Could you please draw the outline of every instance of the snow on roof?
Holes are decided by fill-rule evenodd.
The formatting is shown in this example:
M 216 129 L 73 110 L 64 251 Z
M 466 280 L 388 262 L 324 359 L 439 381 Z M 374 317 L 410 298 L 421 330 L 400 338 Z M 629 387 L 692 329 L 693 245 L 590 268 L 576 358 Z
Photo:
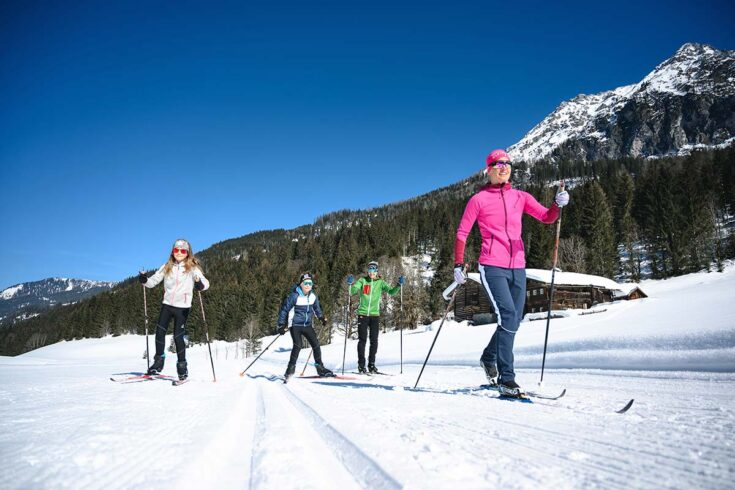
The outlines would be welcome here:
M 608 289 L 620 289 L 620 285 L 614 281 L 605 277 L 569 272 L 556 271 L 554 275 L 554 284 L 559 285 L 598 286 Z M 527 279 L 532 279 L 548 284 L 551 282 L 552 270 L 530 269 L 526 269 L 526 273 Z
M 631 283 L 620 284 L 610 279 L 604 277 L 570 272 L 562 272 L 557 270 L 554 275 L 554 285 L 584 286 L 595 286 L 615 291 L 614 297 L 626 296 L 639 285 Z M 530 269 L 530 268 L 525 270 L 527 279 L 531 279 L 548 284 L 551 282 L 552 270 Z M 452 282 L 452 284 L 444 290 L 443 297 L 448 300 L 452 292 L 457 286 L 456 282 Z M 480 273 L 468 273 L 468 279 L 469 279 L 481 284 Z

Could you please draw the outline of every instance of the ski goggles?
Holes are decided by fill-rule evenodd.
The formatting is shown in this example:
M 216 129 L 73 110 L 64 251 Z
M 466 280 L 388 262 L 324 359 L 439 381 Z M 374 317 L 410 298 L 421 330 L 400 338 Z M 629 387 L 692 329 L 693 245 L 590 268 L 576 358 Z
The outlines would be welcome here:
M 376 273 L 378 272 L 378 268 L 376 267 L 370 267 L 366 270 L 369 272 Z
M 513 164 L 509 161 L 497 161 L 487 167 L 492 168 L 502 169 L 506 167 L 506 166 L 509 167 Z
M 313 281 L 309 280 L 306 280 L 301 283 L 305 286 L 311 286 L 313 285 Z
M 188 250 L 184 248 L 173 248 L 172 253 L 177 254 L 177 253 L 182 254 L 188 254 Z

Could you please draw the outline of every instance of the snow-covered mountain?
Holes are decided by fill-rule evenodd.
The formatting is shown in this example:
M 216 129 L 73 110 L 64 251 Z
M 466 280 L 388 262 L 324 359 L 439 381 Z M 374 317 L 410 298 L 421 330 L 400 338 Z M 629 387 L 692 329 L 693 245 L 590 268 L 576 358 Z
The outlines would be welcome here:
M 670 58 L 659 65 L 639 83 L 592 95 L 582 94 L 563 103 L 509 150 L 514 159 L 530 162 L 541 160 L 593 160 L 605 158 L 636 157 L 650 157 L 685 154 L 696 148 L 723 147 L 735 143 L 735 50 L 719 50 L 707 45 L 687 43 Z
M 34 316 L 40 311 L 61 304 L 72 303 L 112 288 L 116 283 L 79 279 L 57 278 L 48 278 L 43 280 L 18 284 L 7 288 L 0 293 L 0 322 L 5 323 L 18 319 L 22 319 Z

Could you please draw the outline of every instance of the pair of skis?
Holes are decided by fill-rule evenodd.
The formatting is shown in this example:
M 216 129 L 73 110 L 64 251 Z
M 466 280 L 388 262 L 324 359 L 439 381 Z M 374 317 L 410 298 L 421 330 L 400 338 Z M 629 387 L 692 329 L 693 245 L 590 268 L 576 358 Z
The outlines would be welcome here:
M 533 399 L 550 400 L 557 400 L 565 396 L 567 390 L 563 389 L 558 395 L 550 395 L 528 390 L 519 396 L 508 396 L 502 394 L 497 398 L 514 401 L 519 401 L 531 404 Z M 478 390 L 491 390 L 501 392 L 498 384 L 492 383 L 494 384 L 485 384 L 479 386 Z M 628 411 L 632 406 L 635 399 L 631 399 L 621 408 L 615 411 L 615 413 L 622 414 Z
M 160 374 L 151 375 L 143 373 L 133 373 L 120 376 L 114 376 L 110 377 L 110 380 L 121 384 L 127 384 L 158 380 L 170 381 L 173 386 L 179 386 L 187 382 L 189 378 L 181 380 L 172 376 Z

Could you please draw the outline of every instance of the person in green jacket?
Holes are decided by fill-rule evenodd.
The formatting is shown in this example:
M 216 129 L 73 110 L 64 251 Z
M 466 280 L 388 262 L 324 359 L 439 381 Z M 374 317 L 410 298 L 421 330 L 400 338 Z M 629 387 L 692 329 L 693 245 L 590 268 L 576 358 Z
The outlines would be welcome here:
M 378 345 L 379 324 L 380 316 L 380 305 L 383 291 L 393 296 L 400 291 L 404 276 L 399 277 L 399 284 L 391 288 L 387 282 L 378 275 L 378 263 L 373 261 L 368 264 L 367 276 L 362 277 L 352 284 L 352 276 L 347 280 L 350 284 L 350 295 L 360 293 L 360 300 L 358 310 L 358 344 L 357 348 L 358 360 L 358 372 L 363 373 L 378 373 L 375 362 Z M 369 332 L 370 344 L 367 371 L 365 367 L 365 347 Z

